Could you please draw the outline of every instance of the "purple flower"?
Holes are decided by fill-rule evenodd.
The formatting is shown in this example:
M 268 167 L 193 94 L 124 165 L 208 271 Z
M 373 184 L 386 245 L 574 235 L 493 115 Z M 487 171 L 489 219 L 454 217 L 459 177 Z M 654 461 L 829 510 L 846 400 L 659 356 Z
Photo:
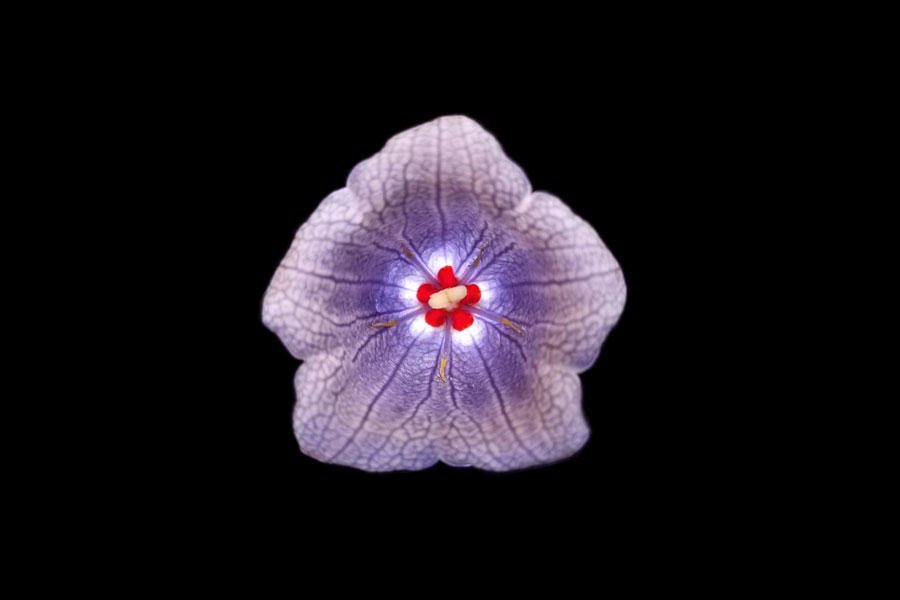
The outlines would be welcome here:
M 295 357 L 304 361 L 297 372 L 294 429 L 302 452 L 319 460 L 374 471 L 423 469 L 439 462 L 498 471 L 517 469 L 559 460 L 576 452 L 590 435 L 581 410 L 581 386 L 577 374 L 594 364 L 603 341 L 622 313 L 627 289 L 619 265 L 593 229 L 553 195 L 533 191 L 523 171 L 505 156 L 496 140 L 470 118 L 449 115 L 393 136 L 381 152 L 355 166 L 345 187 L 330 194 L 302 226 L 274 276 L 263 303 L 263 320 Z

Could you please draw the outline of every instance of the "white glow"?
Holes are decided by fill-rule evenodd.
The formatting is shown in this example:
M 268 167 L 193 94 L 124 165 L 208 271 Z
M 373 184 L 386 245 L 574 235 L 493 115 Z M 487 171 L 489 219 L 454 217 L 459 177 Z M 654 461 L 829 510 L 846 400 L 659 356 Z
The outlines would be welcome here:
M 418 303 L 417 294 L 418 287 L 424 282 L 421 276 L 411 276 L 402 280 L 399 285 L 404 289 L 399 290 L 399 297 L 411 307 Z
M 449 265 L 453 267 L 455 273 L 457 270 L 457 266 L 453 264 L 453 259 L 446 249 L 442 248 L 429 256 L 426 262 L 427 265 L 432 274 L 436 275 L 439 270 L 445 266 Z
M 474 323 L 465 330 L 461 331 L 452 330 L 452 342 L 454 346 L 459 345 L 467 347 L 472 345 L 475 341 L 480 342 L 484 335 L 485 330 L 485 326 L 479 316 L 475 315 Z
M 488 307 L 491 299 L 493 295 L 492 290 L 492 285 L 490 281 L 478 281 L 475 282 L 478 286 L 481 293 L 481 297 L 478 304 L 475 306 L 483 306 Z
M 474 323 L 462 332 L 451 329 L 451 344 L 463 347 L 469 347 L 483 338 L 485 333 L 483 318 L 474 313 Z M 450 265 L 458 276 L 463 269 L 460 256 L 455 256 L 444 248 L 440 248 L 427 257 L 425 264 L 434 275 L 445 266 Z M 428 340 L 429 336 L 444 336 L 444 327 L 433 327 L 426 322 L 423 315 L 417 314 L 408 320 L 408 329 L 411 334 Z M 403 289 L 398 290 L 400 298 L 412 308 L 418 303 L 417 292 L 419 286 L 425 282 L 421 275 L 417 274 L 403 278 L 400 283 Z M 466 289 L 463 284 L 453 288 L 437 291 L 429 300 L 429 305 L 433 308 L 443 308 L 443 306 L 436 306 L 430 301 L 441 294 L 448 297 L 442 297 L 435 300 L 438 305 L 445 304 L 449 307 L 454 305 L 465 297 Z M 476 306 L 489 307 L 492 295 L 492 282 L 479 280 L 466 282 L 478 284 L 482 297 Z
M 421 334 L 428 335 L 428 330 L 436 331 L 440 330 L 431 326 L 425 321 L 423 314 L 417 314 L 409 319 L 409 332 L 414 335 L 418 336 Z

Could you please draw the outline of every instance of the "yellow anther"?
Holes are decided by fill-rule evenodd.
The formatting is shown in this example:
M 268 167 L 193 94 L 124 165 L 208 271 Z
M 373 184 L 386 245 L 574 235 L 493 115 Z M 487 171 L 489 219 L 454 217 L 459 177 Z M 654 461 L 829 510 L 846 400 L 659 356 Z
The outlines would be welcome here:
M 511 328 L 517 333 L 523 333 L 523 329 L 519 326 L 512 322 L 506 318 L 501 319 L 501 324 L 505 325 Z
M 487 243 L 482 246 L 477 256 L 474 260 L 472 264 L 472 266 L 478 266 L 480 263 L 483 255 L 489 245 L 489 243 Z
M 445 370 L 447 363 L 448 359 L 446 357 L 442 357 L 440 361 L 439 367 L 439 371 L 438 380 L 443 381 L 445 384 L 447 380 L 445 374 Z
M 405 256 L 409 259 L 413 259 L 415 257 L 414 256 L 410 250 L 405 245 L 401 245 L 401 249 Z
M 397 324 L 397 320 L 391 320 L 386 322 L 376 323 L 372 323 L 371 326 L 374 327 L 382 327 L 386 328 L 391 327 Z

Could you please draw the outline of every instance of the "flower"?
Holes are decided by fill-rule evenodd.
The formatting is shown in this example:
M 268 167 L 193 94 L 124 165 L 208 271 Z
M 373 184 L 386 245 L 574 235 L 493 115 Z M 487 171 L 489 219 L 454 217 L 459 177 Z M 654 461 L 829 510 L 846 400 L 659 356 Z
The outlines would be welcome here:
M 295 432 L 302 452 L 319 460 L 374 471 L 423 469 L 439 462 L 502 472 L 561 460 L 581 448 L 590 435 L 581 410 L 581 384 L 577 375 L 595 363 L 601 344 L 622 313 L 627 291 L 621 269 L 592 227 L 551 194 L 533 191 L 523 171 L 506 157 L 496 140 L 471 118 L 449 115 L 421 125 L 391 138 L 382 151 L 354 167 L 345 187 L 328 195 L 299 231 L 273 278 L 263 302 L 263 320 L 295 357 L 304 361 L 296 373 Z

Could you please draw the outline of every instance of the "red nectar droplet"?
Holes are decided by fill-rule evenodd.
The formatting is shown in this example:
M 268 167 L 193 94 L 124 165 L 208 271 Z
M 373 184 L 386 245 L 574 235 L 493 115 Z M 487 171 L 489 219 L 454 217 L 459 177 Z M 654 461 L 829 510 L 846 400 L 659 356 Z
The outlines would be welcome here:
M 451 313 L 452 327 L 458 331 L 462 331 L 472 325 L 474 321 L 474 317 L 470 312 L 463 310 L 457 310 Z
M 425 315 L 425 319 L 428 324 L 434 327 L 439 327 L 443 325 L 446 321 L 447 315 L 446 311 L 442 309 L 433 309 L 428 311 Z
M 431 284 L 429 283 L 425 283 L 420 285 L 417 291 L 417 297 L 418 301 L 424 304 L 427 303 L 431 295 L 438 290 Z
M 480 301 L 481 295 L 480 288 L 475 284 L 467 284 L 466 287 L 467 292 L 466 296 L 463 301 L 466 304 L 475 304 Z
M 447 265 L 439 270 L 437 276 L 439 282 L 443 288 L 448 288 L 456 286 L 458 282 L 457 278 L 454 273 L 452 266 Z

